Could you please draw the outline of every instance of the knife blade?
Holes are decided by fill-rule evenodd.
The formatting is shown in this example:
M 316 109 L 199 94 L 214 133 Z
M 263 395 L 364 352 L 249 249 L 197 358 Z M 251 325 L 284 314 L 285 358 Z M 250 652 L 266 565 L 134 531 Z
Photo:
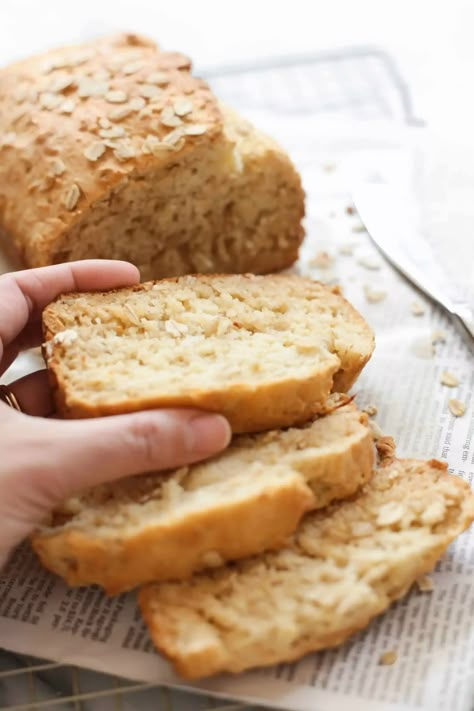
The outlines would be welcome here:
M 448 277 L 436 259 L 429 243 L 418 228 L 416 211 L 413 201 L 408 194 L 385 183 L 369 183 L 357 186 L 353 193 L 353 201 L 360 218 L 376 246 L 395 268 L 433 301 L 440 305 L 464 330 L 474 343 L 474 313 L 470 305 Z

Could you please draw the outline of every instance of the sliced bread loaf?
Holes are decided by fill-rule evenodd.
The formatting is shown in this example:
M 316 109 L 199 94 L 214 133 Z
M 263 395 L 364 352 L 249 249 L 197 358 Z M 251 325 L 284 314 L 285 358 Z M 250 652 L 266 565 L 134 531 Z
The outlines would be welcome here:
M 59 413 L 67 417 L 98 416 L 155 407 L 196 407 L 225 414 L 235 432 L 249 432 L 289 426 L 303 422 L 322 409 L 331 390 L 344 391 L 349 388 L 373 351 L 373 336 L 367 324 L 337 290 L 297 276 L 229 276 L 187 276 L 104 293 L 65 294 L 44 310 L 45 353 Z
M 417 577 L 429 571 L 451 541 L 472 523 L 474 516 L 474 497 L 465 481 L 447 474 L 445 465 L 437 461 L 423 462 L 405 460 L 381 468 L 357 496 L 307 516 L 288 546 L 279 551 L 262 555 L 203 574 L 181 583 L 157 584 L 145 587 L 139 594 L 139 603 L 154 643 L 171 660 L 182 677 L 196 678 L 223 671 L 238 672 L 249 668 L 294 660 L 308 652 L 337 645 L 388 607 L 390 603 L 405 594 Z
M 126 259 L 138 265 L 144 280 L 195 272 L 272 272 L 289 266 L 295 261 L 303 235 L 304 195 L 298 173 L 281 147 L 237 115 L 220 106 L 206 83 L 192 75 L 190 60 L 181 54 L 162 51 L 150 40 L 130 32 L 97 39 L 80 46 L 59 48 L 0 69 L 0 234 L 7 245 L 15 245 L 26 266 L 38 266 L 94 257 Z
M 151 580 L 181 579 L 189 576 L 195 571 L 282 545 L 307 510 L 325 506 L 334 499 L 352 495 L 371 475 L 373 460 L 373 443 L 365 415 L 358 412 L 353 404 L 348 404 L 303 427 L 255 435 L 238 436 L 224 453 L 214 459 L 166 474 L 148 474 L 101 486 L 67 502 L 54 515 L 51 525 L 34 536 L 33 545 L 45 566 L 66 579 L 70 585 L 100 584 L 110 593 L 117 593 Z

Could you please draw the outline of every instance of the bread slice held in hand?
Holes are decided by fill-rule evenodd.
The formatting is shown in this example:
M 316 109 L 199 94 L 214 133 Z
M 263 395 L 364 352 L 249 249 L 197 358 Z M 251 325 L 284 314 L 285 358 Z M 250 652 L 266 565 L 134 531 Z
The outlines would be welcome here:
M 53 386 L 58 412 L 65 417 L 89 417 L 162 407 L 195 407 L 224 414 L 229 420 L 234 432 L 250 432 L 290 426 L 303 422 L 323 410 L 330 391 L 346 391 L 357 377 L 373 351 L 373 335 L 364 320 L 337 290 L 298 276 L 186 276 L 103 293 L 65 294 L 45 309 L 43 316 L 45 343 L 44 351 Z
M 374 448 L 366 417 L 350 403 L 300 428 L 235 437 L 229 449 L 214 459 L 165 474 L 152 474 L 129 478 L 99 487 L 67 502 L 54 515 L 51 525 L 34 536 L 33 545 L 43 564 L 72 585 L 100 584 L 110 593 L 117 593 L 151 580 L 182 579 L 196 571 L 283 545 L 306 511 L 326 505 L 334 499 L 352 495 L 371 476 Z
M 471 524 L 474 518 L 474 497 L 465 481 L 447 474 L 445 465 L 435 461 L 395 460 L 391 465 L 380 468 L 356 497 L 308 515 L 298 529 L 291 543 L 283 549 L 198 575 L 186 582 L 149 585 L 139 593 L 139 604 L 156 647 L 169 657 L 179 674 L 188 678 L 196 678 L 222 672 L 239 672 L 249 668 L 295 660 L 306 653 L 338 645 L 407 592 L 418 577 L 431 570 L 450 542 Z

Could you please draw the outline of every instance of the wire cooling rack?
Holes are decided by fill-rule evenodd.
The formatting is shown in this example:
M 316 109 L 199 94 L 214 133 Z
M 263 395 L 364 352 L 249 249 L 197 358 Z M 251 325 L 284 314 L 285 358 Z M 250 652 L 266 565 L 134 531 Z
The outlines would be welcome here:
M 223 67 L 198 72 L 208 80 L 217 95 L 229 105 L 252 110 L 263 109 L 283 114 L 310 113 L 317 115 L 339 115 L 355 119 L 386 119 L 412 124 L 420 124 L 414 113 L 409 90 L 403 81 L 390 57 L 377 49 L 359 48 L 350 50 L 261 62 L 257 64 Z M 30 711 L 34 709 L 50 709 L 57 711 L 250 711 L 253 707 L 169 689 L 155 684 L 136 683 L 112 676 L 24 656 L 14 655 L 0 650 L 0 709 L 11 711 Z

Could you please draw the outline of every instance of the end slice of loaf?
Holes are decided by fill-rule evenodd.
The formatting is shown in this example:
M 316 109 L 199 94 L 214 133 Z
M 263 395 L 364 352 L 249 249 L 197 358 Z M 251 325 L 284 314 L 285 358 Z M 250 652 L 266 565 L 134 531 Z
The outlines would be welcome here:
M 451 541 L 470 525 L 474 518 L 474 497 L 465 481 L 446 473 L 446 466 L 436 461 L 424 462 L 399 460 L 379 470 L 358 496 L 307 516 L 289 545 L 280 551 L 259 556 L 180 583 L 150 585 L 139 593 L 139 603 L 154 643 L 173 663 L 178 673 L 187 678 L 196 678 L 224 671 L 237 672 L 250 668 L 294 660 L 308 652 L 338 645 L 404 594 L 418 577 L 430 570 Z
M 160 407 L 195 407 L 223 413 L 229 420 L 234 432 L 250 432 L 290 426 L 303 422 L 322 409 L 331 390 L 344 391 L 350 387 L 373 351 L 373 335 L 364 320 L 336 290 L 297 276 L 187 276 L 104 293 L 65 294 L 44 310 L 45 353 L 59 413 L 67 417 L 90 417 Z
M 236 437 L 228 450 L 214 459 L 166 474 L 155 474 L 132 477 L 92 490 L 81 497 L 69 500 L 54 516 L 52 525 L 33 537 L 33 545 L 43 564 L 73 585 L 100 584 L 110 593 L 117 593 L 152 580 L 183 579 L 196 571 L 283 545 L 307 510 L 327 505 L 333 499 L 352 495 L 371 475 L 374 447 L 365 416 L 350 403 L 301 428 Z

